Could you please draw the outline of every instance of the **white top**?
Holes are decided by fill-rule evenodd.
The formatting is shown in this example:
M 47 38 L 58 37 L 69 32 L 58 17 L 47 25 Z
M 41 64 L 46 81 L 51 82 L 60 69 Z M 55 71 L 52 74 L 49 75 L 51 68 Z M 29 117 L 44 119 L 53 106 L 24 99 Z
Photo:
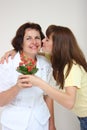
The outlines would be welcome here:
M 47 106 L 43 98 L 44 92 L 39 88 L 35 86 L 32 86 L 34 87 L 22 89 L 14 99 L 11 103 L 6 106 L 2 113 L 1 119 L 1 123 L 7 127 L 14 130 L 25 130 L 29 124 L 30 116 L 31 118 L 32 113 L 34 114 L 36 119 L 38 120 L 40 124 L 45 124 L 48 120 L 50 116 L 50 114 Z M 16 84 L 18 76 L 21 74 L 17 72 L 16 69 L 19 65 L 20 60 L 20 56 L 19 53 L 17 53 L 14 59 L 9 58 L 9 62 L 8 63 L 0 64 L 0 92 L 1 92 L 10 88 Z M 37 68 L 39 68 L 39 69 L 35 75 L 39 76 L 40 77 L 47 82 L 50 82 L 51 80 L 52 74 L 52 70 L 51 66 L 49 62 L 45 57 L 38 55 L 37 58 Z

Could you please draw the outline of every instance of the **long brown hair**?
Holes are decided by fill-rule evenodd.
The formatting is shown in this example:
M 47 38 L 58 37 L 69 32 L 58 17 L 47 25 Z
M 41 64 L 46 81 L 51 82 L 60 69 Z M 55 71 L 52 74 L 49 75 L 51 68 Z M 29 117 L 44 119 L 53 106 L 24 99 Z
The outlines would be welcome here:
M 47 37 L 50 38 L 48 37 L 52 36 L 53 44 L 51 59 L 51 61 L 53 69 L 53 75 L 55 79 L 62 89 L 63 89 L 64 85 L 64 69 L 67 63 L 68 66 L 66 74 L 66 78 L 67 77 L 70 71 L 73 64 L 73 60 L 78 64 L 82 66 L 87 73 L 87 63 L 85 57 L 83 53 L 78 45 L 78 44 L 74 35 L 70 29 L 66 27 L 59 26 L 53 25 L 51 25 L 47 28 L 46 33 Z

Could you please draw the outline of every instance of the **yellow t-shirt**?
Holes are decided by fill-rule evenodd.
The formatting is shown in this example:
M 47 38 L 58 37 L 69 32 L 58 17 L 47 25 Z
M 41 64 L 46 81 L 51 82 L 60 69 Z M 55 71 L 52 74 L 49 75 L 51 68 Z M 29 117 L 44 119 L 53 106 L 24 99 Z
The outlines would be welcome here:
M 82 67 L 77 64 L 73 64 L 73 65 L 70 72 L 68 76 L 65 80 L 65 84 L 64 85 L 65 87 L 70 86 L 68 87 L 72 86 L 76 86 L 77 87 L 77 91 L 76 100 L 73 110 L 72 110 L 77 116 L 82 117 L 87 117 L 87 72 L 82 68 L 84 67 Z M 66 65 L 65 69 L 64 74 L 65 72 L 67 67 Z

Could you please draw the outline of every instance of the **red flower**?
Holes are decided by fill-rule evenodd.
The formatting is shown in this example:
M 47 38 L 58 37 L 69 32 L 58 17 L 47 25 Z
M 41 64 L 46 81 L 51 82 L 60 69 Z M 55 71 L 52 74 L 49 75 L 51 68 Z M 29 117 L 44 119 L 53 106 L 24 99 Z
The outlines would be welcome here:
M 20 61 L 18 68 L 17 66 L 17 71 L 23 74 L 35 74 L 38 70 L 38 68 L 36 68 L 36 61 L 30 58 L 29 58 L 22 53 L 20 55 L 21 59 L 21 63 Z

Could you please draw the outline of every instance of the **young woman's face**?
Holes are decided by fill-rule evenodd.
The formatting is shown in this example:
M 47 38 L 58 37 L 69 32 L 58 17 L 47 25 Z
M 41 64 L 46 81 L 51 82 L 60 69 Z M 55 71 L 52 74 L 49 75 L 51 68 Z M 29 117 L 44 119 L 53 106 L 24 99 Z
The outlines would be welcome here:
M 42 50 L 46 53 L 51 54 L 52 52 L 53 41 L 52 40 L 52 36 L 48 37 L 50 38 L 46 37 L 42 40 L 43 44 Z
M 31 56 L 31 57 L 36 55 L 39 51 L 41 47 L 41 38 L 40 34 L 37 30 L 33 29 L 27 29 L 26 28 L 24 37 L 23 42 L 23 52 L 27 55 Z

